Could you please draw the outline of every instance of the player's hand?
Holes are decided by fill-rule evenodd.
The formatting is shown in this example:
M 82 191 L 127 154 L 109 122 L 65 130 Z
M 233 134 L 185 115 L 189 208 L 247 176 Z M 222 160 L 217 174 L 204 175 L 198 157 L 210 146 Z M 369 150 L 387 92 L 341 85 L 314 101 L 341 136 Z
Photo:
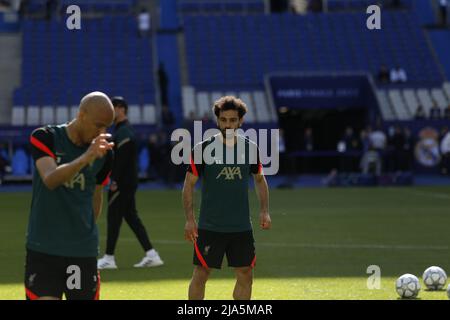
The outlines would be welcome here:
M 117 183 L 114 181 L 112 181 L 110 185 L 110 191 L 112 192 L 116 192 L 118 189 Z
M 261 212 L 260 215 L 260 226 L 263 230 L 267 230 L 271 228 L 271 223 L 272 225 L 271 218 L 268 212 Z
M 88 160 L 88 162 L 91 162 L 99 158 L 102 158 L 106 154 L 108 150 L 110 150 L 114 147 L 114 143 L 113 142 L 109 142 L 107 139 L 111 138 L 111 134 L 101 134 L 92 140 L 91 144 L 85 154 Z
M 185 240 L 192 242 L 195 242 L 198 237 L 198 232 L 197 225 L 195 221 L 196 220 L 188 220 L 190 221 L 186 221 L 184 232 L 185 232 Z

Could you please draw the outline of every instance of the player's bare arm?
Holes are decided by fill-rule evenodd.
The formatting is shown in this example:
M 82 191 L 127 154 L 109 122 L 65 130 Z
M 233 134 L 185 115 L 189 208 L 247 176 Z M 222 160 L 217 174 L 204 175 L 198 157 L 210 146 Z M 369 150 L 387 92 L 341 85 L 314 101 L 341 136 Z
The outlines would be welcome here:
M 183 204 L 185 215 L 186 220 L 185 227 L 185 240 L 195 242 L 198 236 L 198 232 L 194 214 L 193 204 L 193 200 L 194 188 L 197 181 L 198 177 L 191 173 L 187 172 L 185 179 L 182 195 Z
M 58 166 L 55 160 L 50 157 L 42 157 L 36 161 L 36 166 L 41 177 L 46 187 L 52 190 L 70 180 L 84 167 L 96 159 L 101 158 L 106 155 L 107 151 L 112 149 L 114 145 L 112 142 L 108 142 L 107 140 L 111 136 L 108 134 L 101 134 L 96 138 L 94 139 L 86 152 L 78 158 L 69 163 Z
M 93 199 L 93 207 L 95 219 L 96 223 L 101 213 L 103 201 L 103 185 L 96 185 L 94 194 Z
M 271 218 L 269 212 L 269 194 L 267 182 L 264 175 L 260 174 L 253 174 L 257 195 L 260 203 L 260 227 L 263 229 L 271 229 Z

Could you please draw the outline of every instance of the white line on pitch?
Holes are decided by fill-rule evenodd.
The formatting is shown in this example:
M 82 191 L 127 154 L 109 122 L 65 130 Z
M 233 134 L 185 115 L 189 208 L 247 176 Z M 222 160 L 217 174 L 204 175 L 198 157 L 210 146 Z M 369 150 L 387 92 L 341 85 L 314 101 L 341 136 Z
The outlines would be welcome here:
M 260 243 L 256 243 L 257 246 L 271 247 L 298 248 L 325 249 L 370 249 L 393 250 L 434 250 L 438 251 L 443 250 L 449 250 L 450 248 L 449 246 L 437 246 L 429 245 L 431 246 L 422 245 L 424 246 L 404 245 L 394 245 L 372 244 L 319 244 L 297 243 L 272 243 L 270 242 L 266 243 L 262 242 Z M 188 244 L 188 241 L 166 240 L 153 240 L 152 242 L 157 244 L 178 245 Z M 127 238 L 122 238 L 118 241 L 124 241 L 128 242 L 137 241 L 137 239 L 129 237 L 125 237 Z
M 430 197 L 432 198 L 449 200 L 450 198 L 450 194 L 440 193 L 433 192 L 429 192 L 414 190 L 401 189 L 403 192 L 418 196 Z

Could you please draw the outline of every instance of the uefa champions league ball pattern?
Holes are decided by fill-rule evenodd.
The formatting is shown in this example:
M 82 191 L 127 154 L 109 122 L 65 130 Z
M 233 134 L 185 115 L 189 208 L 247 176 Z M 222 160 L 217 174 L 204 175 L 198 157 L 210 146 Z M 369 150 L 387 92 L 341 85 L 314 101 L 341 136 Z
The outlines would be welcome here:
M 403 298 L 414 298 L 418 296 L 421 287 L 419 281 L 417 277 L 411 274 L 404 274 L 397 279 L 396 284 L 396 290 L 400 297 Z
M 424 271 L 423 276 L 423 280 L 426 287 L 430 290 L 439 290 L 443 289 L 445 285 L 447 280 L 447 276 L 445 272 L 442 268 L 435 266 L 431 266 Z

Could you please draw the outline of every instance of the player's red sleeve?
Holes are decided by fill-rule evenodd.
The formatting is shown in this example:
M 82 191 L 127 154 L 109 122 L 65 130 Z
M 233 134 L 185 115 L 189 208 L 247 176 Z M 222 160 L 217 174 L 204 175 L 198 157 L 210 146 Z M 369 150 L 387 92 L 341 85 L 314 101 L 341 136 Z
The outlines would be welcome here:
M 190 155 L 190 162 L 188 166 L 187 167 L 187 172 L 189 172 L 198 177 L 201 176 L 203 169 L 203 162 L 199 163 L 195 163 L 194 150 L 196 147 L 200 147 L 201 146 L 197 146 L 193 148 Z
M 251 164 L 250 166 L 250 170 L 252 174 L 263 174 L 263 168 L 262 164 L 260 160 L 259 152 L 259 148 L 257 146 L 255 152 L 257 153 L 256 157 L 257 159 L 256 164 Z
M 35 161 L 43 157 L 49 156 L 56 160 L 56 157 L 54 151 L 54 147 L 53 132 L 48 128 L 39 128 L 34 131 L 33 132 L 30 137 L 31 151 L 32 156 Z
M 198 177 L 199 176 L 198 171 L 196 165 L 194 161 L 193 155 L 191 153 L 190 160 L 190 166 L 188 170 L 189 171 L 194 175 Z

